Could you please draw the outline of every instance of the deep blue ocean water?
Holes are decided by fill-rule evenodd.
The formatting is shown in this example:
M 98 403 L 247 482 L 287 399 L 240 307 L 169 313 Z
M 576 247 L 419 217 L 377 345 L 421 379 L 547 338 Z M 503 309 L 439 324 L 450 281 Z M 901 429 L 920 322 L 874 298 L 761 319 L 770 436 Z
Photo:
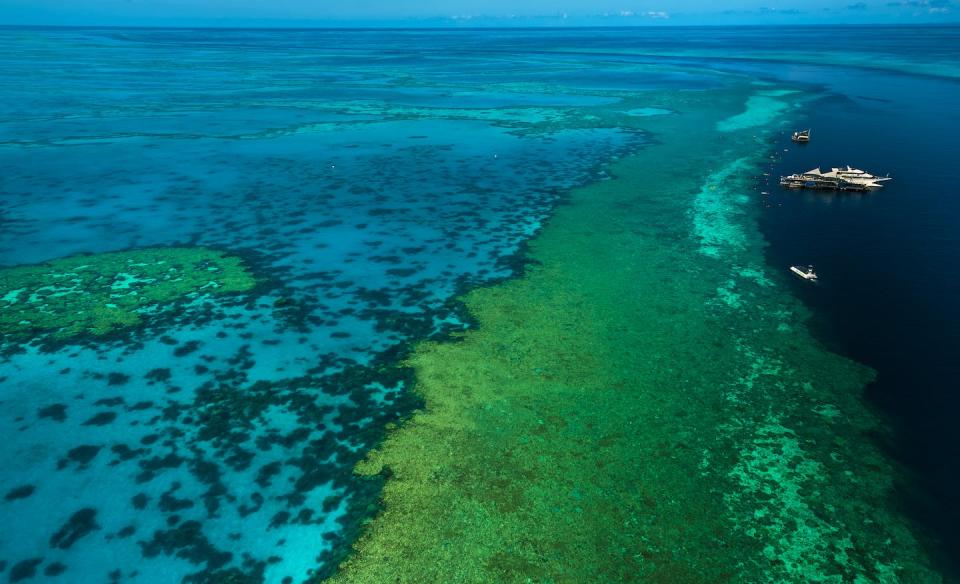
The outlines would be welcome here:
M 822 96 L 808 113 L 815 141 L 803 149 L 781 142 L 770 175 L 847 163 L 896 177 L 879 193 L 860 197 L 784 193 L 764 184 L 755 192 L 772 266 L 814 262 L 823 279 L 816 288 L 788 280 L 814 312 L 823 341 L 880 371 L 869 397 L 898 424 L 891 449 L 918 477 L 900 490 L 904 504 L 945 543 L 947 554 L 960 555 L 960 540 L 951 535 L 960 507 L 953 493 L 960 477 L 960 437 L 956 429 L 956 361 L 960 354 L 959 204 L 953 193 L 960 40 L 958 28 L 915 29 L 730 29 L 530 31 L 234 31 L 119 29 L 0 29 L 0 266 L 28 264 L 79 253 L 165 245 L 207 245 L 241 253 L 268 281 L 253 301 L 239 304 L 206 298 L 122 342 L 5 355 L 0 365 L 2 494 L 30 484 L 33 494 L 0 502 L 17 535 L 0 539 L 0 559 L 8 566 L 39 559 L 40 572 L 60 561 L 73 581 L 101 581 L 112 572 L 131 582 L 209 581 L 240 570 L 269 582 L 301 581 L 312 568 L 330 568 L 330 553 L 348 543 L 376 497 L 377 485 L 361 484 L 349 471 L 387 424 L 407 411 L 408 378 L 391 369 L 409 342 L 468 327 L 450 300 L 459 289 L 513 275 L 524 240 L 536 232 L 566 188 L 603 177 L 602 164 L 644 145 L 645 135 L 596 115 L 628 101 L 636 114 L 669 114 L 641 97 L 646 90 L 721 87 L 728 73 L 788 81 Z M 68 546 L 50 545 L 52 533 L 94 508 L 93 529 Z M 222 431 L 220 411 L 239 412 L 238 431 Z M 37 413 L 56 404 L 66 408 L 62 421 Z M 85 423 L 103 413 L 116 414 L 107 425 Z
M 821 281 L 813 287 L 795 278 L 793 289 L 815 312 L 814 329 L 831 348 L 876 369 L 879 375 L 866 394 L 897 428 L 893 436 L 882 440 L 887 450 L 914 472 L 914 481 L 898 485 L 898 501 L 944 542 L 944 557 L 954 562 L 960 555 L 960 537 L 955 528 L 960 518 L 960 423 L 960 376 L 960 200 L 957 196 L 956 173 L 960 127 L 960 84 L 957 80 L 843 68 L 794 66 L 785 75 L 799 81 L 825 85 L 829 95 L 809 111 L 805 123 L 813 129 L 811 144 L 797 146 L 784 137 L 777 163 L 770 169 L 771 179 L 812 168 L 849 165 L 894 178 L 876 193 L 843 195 L 781 191 L 774 180 L 764 181 L 760 188 L 772 194 L 758 197 L 764 208 L 761 225 L 769 245 L 768 256 L 773 265 L 815 264 Z M 907 51 L 922 50 L 926 43 L 904 45 Z

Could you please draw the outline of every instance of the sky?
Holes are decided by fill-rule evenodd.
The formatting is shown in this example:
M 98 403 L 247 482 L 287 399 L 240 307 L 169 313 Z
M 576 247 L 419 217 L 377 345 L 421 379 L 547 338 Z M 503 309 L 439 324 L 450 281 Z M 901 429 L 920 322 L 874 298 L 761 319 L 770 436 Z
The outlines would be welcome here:
M 269 26 L 589 26 L 593 25 L 626 26 L 661 25 L 866 23 L 960 23 L 960 0 L 658 0 L 260 0 L 0 0 L 0 25 Z

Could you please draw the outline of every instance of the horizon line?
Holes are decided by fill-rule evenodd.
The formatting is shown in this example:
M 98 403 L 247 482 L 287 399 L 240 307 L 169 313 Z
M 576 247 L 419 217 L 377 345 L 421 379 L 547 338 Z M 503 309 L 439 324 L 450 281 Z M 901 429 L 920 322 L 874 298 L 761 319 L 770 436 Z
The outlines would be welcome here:
M 548 29 L 566 30 L 577 29 L 621 29 L 676 28 L 811 28 L 834 27 L 862 28 L 869 27 L 892 28 L 923 27 L 934 27 L 955 28 L 960 27 L 960 20 L 947 22 L 936 22 L 932 21 L 904 23 L 878 22 L 849 23 L 845 22 L 783 24 L 781 23 L 719 24 L 675 24 L 661 21 L 656 23 L 603 25 L 599 24 L 582 25 L 528 24 L 515 26 L 494 24 L 469 26 L 450 24 L 446 25 L 426 24 L 421 26 L 415 24 L 401 25 L 394 23 L 377 24 L 373 22 L 366 24 L 312 24 L 297 25 L 291 24 L 263 25 L 218 24 L 212 23 L 192 25 L 182 24 L 171 25 L 125 24 L 0 24 L 0 29 L 25 29 L 48 28 L 71 29 L 143 29 L 192 30 L 391 30 L 499 30 Z

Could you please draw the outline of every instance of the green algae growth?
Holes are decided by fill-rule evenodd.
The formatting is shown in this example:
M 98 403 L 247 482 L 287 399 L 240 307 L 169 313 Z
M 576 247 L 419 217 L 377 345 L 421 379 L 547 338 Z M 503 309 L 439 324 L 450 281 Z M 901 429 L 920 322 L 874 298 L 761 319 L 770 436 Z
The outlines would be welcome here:
M 141 313 L 158 305 L 185 298 L 198 293 L 224 294 L 250 290 L 257 284 L 239 258 L 211 249 L 196 247 L 164 247 L 74 256 L 41 264 L 0 269 L 0 333 L 15 339 L 28 339 L 40 334 L 50 334 L 58 341 L 85 334 L 101 336 L 116 330 L 137 325 L 141 322 Z
M 759 206 L 748 197 L 764 148 L 759 130 L 742 132 L 748 121 L 772 118 L 758 108 L 788 111 L 787 93 L 738 89 L 649 96 L 678 114 L 642 118 L 658 143 L 610 167 L 615 179 L 576 190 L 529 247 L 533 264 L 523 278 L 469 293 L 463 300 L 480 325 L 454 343 L 425 343 L 410 360 L 425 407 L 396 429 L 355 470 L 362 475 L 387 477 L 379 516 L 372 519 L 332 583 L 417 582 L 641 582 L 664 583 L 778 582 L 940 582 L 917 538 L 890 500 L 896 470 L 865 436 L 879 425 L 857 398 L 873 372 L 824 349 L 805 328 L 806 310 L 785 291 L 782 275 L 769 273 L 753 216 Z M 701 128 L 732 130 L 726 134 L 706 135 Z

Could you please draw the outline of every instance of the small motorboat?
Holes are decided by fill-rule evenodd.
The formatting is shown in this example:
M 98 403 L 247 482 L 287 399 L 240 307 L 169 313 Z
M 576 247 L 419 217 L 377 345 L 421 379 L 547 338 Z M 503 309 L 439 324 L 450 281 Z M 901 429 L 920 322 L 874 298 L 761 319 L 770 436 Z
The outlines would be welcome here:
M 798 131 L 793 132 L 792 137 L 792 141 L 796 143 L 808 143 L 810 140 L 810 135 L 811 129 L 806 130 Z
M 809 281 L 817 281 L 818 277 L 812 265 L 809 265 L 804 268 L 797 266 L 791 266 L 789 270 L 797 275 L 802 278 Z

